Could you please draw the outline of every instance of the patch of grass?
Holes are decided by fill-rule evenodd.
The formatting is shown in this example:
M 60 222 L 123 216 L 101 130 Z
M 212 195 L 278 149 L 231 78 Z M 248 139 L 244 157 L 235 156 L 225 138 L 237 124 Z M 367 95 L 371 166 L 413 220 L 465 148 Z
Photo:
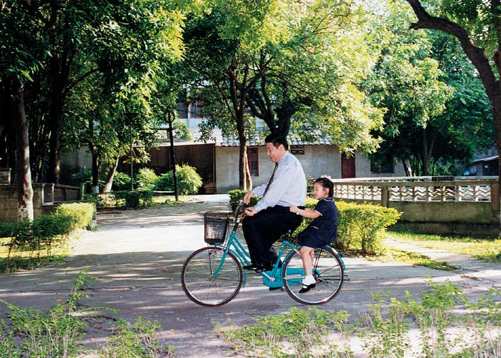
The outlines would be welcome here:
M 44 249 L 39 250 L 19 249 L 14 249 L 9 253 L 8 244 L 11 239 L 9 238 L 2 238 L 0 241 L 0 273 L 7 272 L 14 272 L 20 270 L 30 270 L 49 264 L 55 264 L 64 262 L 65 258 L 69 255 L 70 249 L 68 241 L 64 240 L 51 247 L 50 250 Z
M 385 294 L 375 294 L 368 312 L 352 323 L 347 323 L 348 315 L 345 311 L 335 312 L 315 309 L 303 310 L 295 308 L 286 313 L 259 318 L 255 323 L 245 326 L 221 328 L 219 330 L 236 351 L 238 355 L 254 357 L 352 357 L 357 356 L 380 357 L 496 357 L 501 355 L 501 328 L 500 324 L 501 304 L 501 290 L 493 289 L 476 301 L 471 303 L 460 288 L 451 282 L 437 284 L 429 282 L 429 288 L 416 299 L 409 291 L 402 300 Z
M 266 316 L 258 319 L 256 323 L 239 328 L 232 327 L 228 328 L 220 328 L 220 332 L 227 341 L 231 343 L 238 353 L 250 356 L 277 357 L 307 357 L 318 345 L 327 349 L 321 337 L 333 329 L 341 333 L 345 328 L 345 324 L 349 316 L 346 311 L 330 312 L 318 309 L 303 309 L 293 308 L 289 311 L 282 314 Z M 347 357 L 351 355 L 347 348 L 327 343 L 332 354 L 322 355 L 335 357 L 334 349 L 338 352 L 345 352 Z
M 149 321 L 139 317 L 135 322 L 131 324 L 123 320 L 119 320 L 114 330 L 114 334 L 108 341 L 106 345 L 98 355 L 102 358 L 108 358 L 131 357 L 139 358 L 160 357 L 174 357 L 174 348 L 171 346 L 163 346 L 159 341 L 157 337 L 157 332 L 161 326 L 156 322 Z
M 118 319 L 112 329 L 112 334 L 108 339 L 107 344 L 97 352 L 88 352 L 79 342 L 83 339 L 92 319 L 92 315 L 96 311 L 91 307 L 85 308 L 80 303 L 81 299 L 86 297 L 85 288 L 92 279 L 85 273 L 79 273 L 76 278 L 70 294 L 66 301 L 50 308 L 47 313 L 37 309 L 20 307 L 0 299 L 0 303 L 6 305 L 9 312 L 6 320 L 0 320 L 0 357 L 10 358 L 33 357 L 75 357 L 86 356 L 90 353 L 105 358 L 114 358 L 131 357 L 138 358 L 173 357 L 173 347 L 161 345 L 157 337 L 157 333 L 160 328 L 158 323 L 139 318 L 135 322 L 131 323 Z
M 448 271 L 453 271 L 459 268 L 446 262 L 434 260 L 427 256 L 413 252 L 411 252 L 395 249 L 385 248 L 382 255 L 369 257 L 365 258 L 369 260 L 374 260 L 388 262 L 393 261 L 402 262 L 410 264 L 417 266 L 422 266 L 434 269 Z
M 412 242 L 421 246 L 432 249 L 437 249 L 455 253 L 469 255 L 480 260 L 497 263 L 501 263 L 501 239 L 481 239 L 468 237 L 422 234 L 411 232 L 389 231 L 386 237 L 397 240 L 407 242 Z

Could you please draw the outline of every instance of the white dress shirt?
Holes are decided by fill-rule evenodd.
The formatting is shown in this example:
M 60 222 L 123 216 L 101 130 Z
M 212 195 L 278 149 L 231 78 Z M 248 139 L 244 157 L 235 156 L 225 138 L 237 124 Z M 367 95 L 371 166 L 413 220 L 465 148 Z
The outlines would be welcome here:
M 297 158 L 289 152 L 286 152 L 284 156 L 279 161 L 272 181 L 268 190 L 262 199 L 258 201 L 254 208 L 258 212 L 264 209 L 278 205 L 286 207 L 295 206 L 303 206 L 305 202 L 307 188 L 305 175 L 301 164 Z M 256 196 L 261 196 L 264 194 L 267 184 L 255 187 L 252 191 Z

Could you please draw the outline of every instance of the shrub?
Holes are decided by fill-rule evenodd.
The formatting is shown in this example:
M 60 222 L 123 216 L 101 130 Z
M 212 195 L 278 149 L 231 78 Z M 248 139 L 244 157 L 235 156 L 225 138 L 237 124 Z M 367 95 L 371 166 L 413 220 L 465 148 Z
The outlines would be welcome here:
M 130 176 L 125 173 L 120 172 L 116 172 L 113 179 L 113 190 L 118 190 L 116 191 L 125 190 L 129 190 L 131 186 L 131 180 Z
M 193 194 L 197 194 L 202 185 L 202 180 L 199 174 L 197 173 L 195 168 L 188 165 L 177 165 L 176 168 L 177 181 L 179 194 L 184 195 Z M 163 191 L 174 191 L 173 175 L 171 170 L 169 172 L 162 174 L 159 178 L 156 184 L 156 189 Z
M 130 191 L 116 192 L 115 195 L 117 199 L 121 199 L 125 200 L 125 208 L 136 209 L 142 207 L 147 207 L 152 205 L 153 201 L 153 195 L 152 191 L 146 190 L 140 190 L 138 191 Z
M 159 178 L 157 174 L 151 169 L 147 168 L 143 168 L 139 170 L 136 180 L 137 180 L 137 184 L 140 189 L 153 190 Z
M 343 251 L 355 251 L 365 255 L 371 255 L 378 254 L 381 249 L 381 243 L 387 227 L 396 223 L 400 216 L 400 213 L 394 209 L 371 204 L 364 204 L 350 203 L 340 201 L 336 203 L 339 213 L 339 217 L 338 232 L 336 246 Z M 309 198 L 306 202 L 306 207 L 313 208 L 316 204 L 316 200 Z M 297 233 L 305 229 L 310 220 L 304 220 L 302 225 L 295 231 Z
M 232 210 L 235 210 L 240 200 L 242 200 L 245 194 L 245 191 L 241 189 L 234 189 L 227 192 L 230 198 L 230 203 Z M 258 200 L 255 196 L 251 200 L 251 206 L 252 206 L 256 204 Z
M 96 208 L 94 203 L 69 203 L 67 204 L 62 204 L 56 208 L 55 212 L 59 214 L 66 215 L 71 217 L 73 221 L 71 230 L 80 229 L 84 229 L 91 228 L 92 226 Z

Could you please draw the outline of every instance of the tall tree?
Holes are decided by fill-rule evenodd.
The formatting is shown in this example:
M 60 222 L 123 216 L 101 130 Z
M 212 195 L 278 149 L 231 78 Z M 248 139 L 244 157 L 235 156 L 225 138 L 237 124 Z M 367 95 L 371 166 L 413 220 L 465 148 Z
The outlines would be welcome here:
M 492 108 L 492 116 L 496 133 L 496 143 L 499 159 L 499 169 L 498 192 L 501 192 L 501 83 L 499 79 L 501 72 L 501 0 L 484 1 L 478 0 L 461 1 L 445 0 L 437 2 L 414 0 L 406 0 L 416 15 L 417 21 L 410 26 L 414 29 L 429 29 L 438 30 L 450 34 L 458 40 L 465 54 L 475 67 L 483 84 Z M 501 201 L 501 195 L 496 199 Z

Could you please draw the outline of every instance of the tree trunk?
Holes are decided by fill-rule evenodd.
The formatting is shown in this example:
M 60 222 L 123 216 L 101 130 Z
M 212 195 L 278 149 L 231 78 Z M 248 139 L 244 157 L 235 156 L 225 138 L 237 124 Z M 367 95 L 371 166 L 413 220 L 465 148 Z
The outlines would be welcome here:
M 412 169 L 410 164 L 407 160 L 403 159 L 402 158 L 402 163 L 406 176 L 412 176 Z
M 242 139 L 240 139 L 239 154 L 239 185 L 242 190 L 247 191 L 252 190 L 252 181 L 248 159 L 247 150 L 248 149 L 247 144 L 245 137 Z
M 118 165 L 119 161 L 119 158 L 117 158 L 111 166 L 109 171 L 107 175 L 105 184 L 102 190 L 102 193 L 107 193 L 111 192 L 113 183 L 114 176 L 117 170 Z
M 29 125 L 26 117 L 24 99 L 24 89 L 22 84 L 19 79 L 13 78 L 11 82 L 12 86 L 12 95 L 11 100 L 13 120 L 16 130 L 16 151 L 17 155 L 16 166 L 16 179 L 18 198 L 18 219 L 23 220 L 33 220 L 34 216 L 33 201 L 33 193 L 30 163 L 29 138 Z

